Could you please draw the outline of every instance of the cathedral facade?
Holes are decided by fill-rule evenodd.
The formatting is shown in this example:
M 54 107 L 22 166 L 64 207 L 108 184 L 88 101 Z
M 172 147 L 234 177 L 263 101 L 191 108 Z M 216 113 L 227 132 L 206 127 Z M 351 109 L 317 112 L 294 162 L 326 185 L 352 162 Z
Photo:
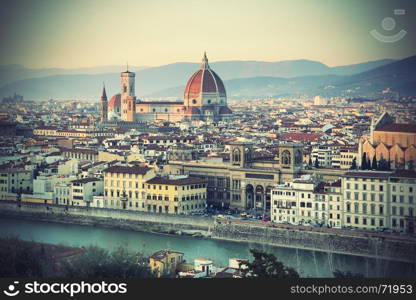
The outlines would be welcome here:
M 216 122 L 221 121 L 226 121 L 232 116 L 232 112 L 227 105 L 226 91 L 223 83 L 219 76 L 210 68 L 206 54 L 204 54 L 200 68 L 189 78 L 184 91 L 184 97 L 183 101 L 143 101 L 135 97 L 135 73 L 127 70 L 121 73 L 121 93 L 116 94 L 108 102 L 105 90 L 104 88 L 100 101 L 101 113 L 101 122 L 104 123 L 113 121 L 132 122 L 153 122 L 158 120 L 162 120 L 174 122 L 179 121 L 192 121 L 196 120 Z
M 403 169 L 416 170 L 416 124 L 396 123 L 394 118 L 387 113 L 383 113 L 377 120 L 373 119 L 371 125 L 369 137 L 362 137 L 359 142 L 359 156 L 361 161 L 364 153 L 371 163 L 374 156 L 376 156 L 377 161 L 384 160 L 389 161 L 392 169 Z M 363 164 L 362 160 L 360 163 Z

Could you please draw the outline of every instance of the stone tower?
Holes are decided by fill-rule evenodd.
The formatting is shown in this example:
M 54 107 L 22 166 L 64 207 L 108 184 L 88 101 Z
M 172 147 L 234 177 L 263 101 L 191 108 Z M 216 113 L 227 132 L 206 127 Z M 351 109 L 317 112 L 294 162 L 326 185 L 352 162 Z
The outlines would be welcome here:
M 127 70 L 121 73 L 121 90 L 122 88 L 121 95 L 121 120 L 129 122 L 135 122 L 135 108 L 136 104 L 135 89 L 135 73 L 131 72 Z
M 253 145 L 248 143 L 232 143 L 234 144 L 230 144 L 230 159 L 231 165 L 236 166 L 243 167 L 249 167 L 252 161 L 253 151 Z
M 102 95 L 100 101 L 100 110 L 101 114 L 100 115 L 100 119 L 101 123 L 106 123 L 108 120 L 108 104 L 106 92 L 104 84 L 103 86 Z
M 283 172 L 295 173 L 300 172 L 303 168 L 303 147 L 301 144 L 293 143 L 287 143 L 279 145 L 279 161 L 280 167 Z

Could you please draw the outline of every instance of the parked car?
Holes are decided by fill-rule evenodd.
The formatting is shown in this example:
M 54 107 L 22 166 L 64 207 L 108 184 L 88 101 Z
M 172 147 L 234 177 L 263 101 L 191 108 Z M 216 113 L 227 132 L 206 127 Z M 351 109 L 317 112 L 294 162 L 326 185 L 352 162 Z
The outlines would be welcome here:
M 269 222 L 270 220 L 270 218 L 267 217 L 260 219 L 264 222 Z

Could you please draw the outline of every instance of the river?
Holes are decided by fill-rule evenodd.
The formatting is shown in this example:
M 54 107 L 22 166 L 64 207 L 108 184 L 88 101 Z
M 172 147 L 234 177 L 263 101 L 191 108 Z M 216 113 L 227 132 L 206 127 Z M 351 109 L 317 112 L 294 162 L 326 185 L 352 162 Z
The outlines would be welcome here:
M 333 270 L 349 271 L 362 274 L 366 277 L 414 277 L 416 273 L 416 266 L 412 264 L 353 256 L 327 253 L 323 252 L 284 248 L 253 244 L 232 242 L 181 236 L 157 234 L 116 229 L 67 224 L 33 221 L 10 218 L 0 218 L 0 237 L 17 236 L 23 240 L 59 244 L 64 244 L 70 246 L 81 246 L 96 245 L 108 249 L 112 249 L 118 246 L 125 246 L 133 251 L 139 251 L 146 255 L 162 249 L 168 249 L 183 252 L 186 262 L 193 263 L 193 259 L 199 257 L 212 259 L 217 266 L 228 266 L 228 258 L 252 258 L 248 249 L 257 248 L 275 254 L 283 263 L 296 269 L 302 277 L 333 277 Z

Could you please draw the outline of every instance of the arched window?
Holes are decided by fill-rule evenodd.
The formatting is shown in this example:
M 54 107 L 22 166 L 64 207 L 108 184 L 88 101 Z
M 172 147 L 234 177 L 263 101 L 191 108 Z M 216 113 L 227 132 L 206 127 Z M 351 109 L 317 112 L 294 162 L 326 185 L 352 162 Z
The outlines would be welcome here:
M 235 149 L 233 152 L 233 161 L 236 162 L 240 162 L 240 154 L 241 154 L 239 149 Z
M 297 150 L 295 156 L 295 163 L 297 164 L 301 164 L 303 159 L 302 158 L 302 154 L 300 150 Z
M 287 165 L 291 164 L 291 156 L 289 151 L 288 150 L 284 150 L 282 153 L 281 163 L 285 165 Z
M 194 99 L 192 99 L 192 104 L 196 104 L 198 102 Z
M 251 160 L 251 153 L 250 148 L 246 148 L 245 151 L 244 156 L 245 154 L 245 161 L 248 162 Z

